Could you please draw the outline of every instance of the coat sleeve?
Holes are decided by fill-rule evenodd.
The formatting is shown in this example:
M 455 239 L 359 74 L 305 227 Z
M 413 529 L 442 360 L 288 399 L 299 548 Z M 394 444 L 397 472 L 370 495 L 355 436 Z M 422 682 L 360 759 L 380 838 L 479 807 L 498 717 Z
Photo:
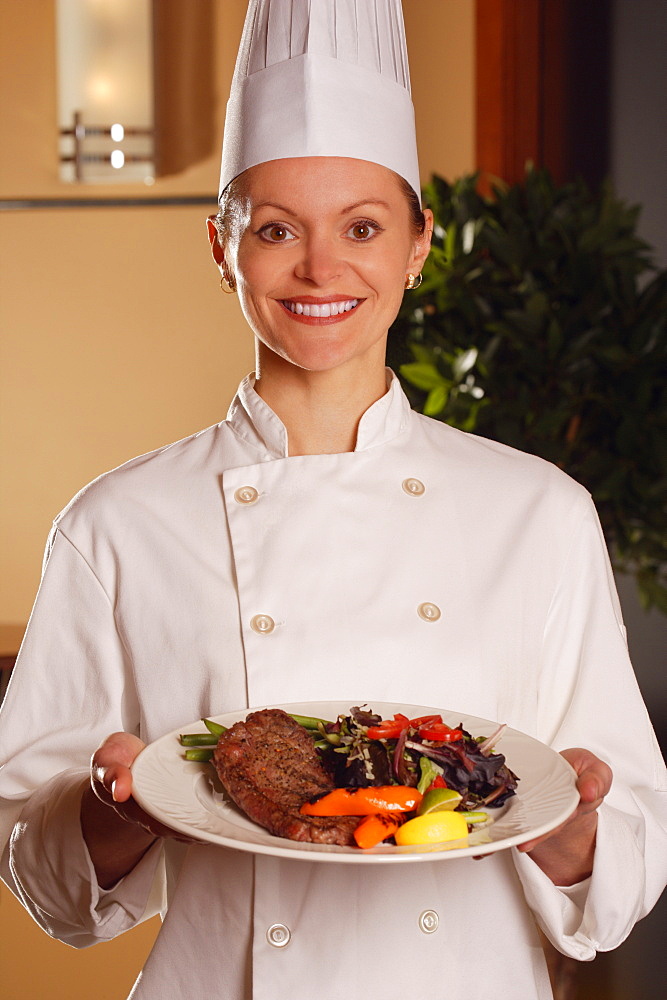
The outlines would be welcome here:
M 612 950 L 624 941 L 636 921 L 648 913 L 663 890 L 667 876 L 667 775 L 660 751 L 628 657 L 625 631 L 608 556 L 595 510 L 589 501 L 571 540 L 563 572 L 552 599 L 544 635 L 539 692 L 539 729 L 541 738 L 559 751 L 576 746 L 588 749 L 612 766 L 612 789 L 600 809 L 593 873 L 588 881 L 570 889 L 557 889 L 527 855 L 514 851 L 516 866 L 527 900 L 544 932 L 559 950 L 579 960 L 591 960 L 597 951 Z
M 154 878 L 159 879 L 161 846 L 159 842 L 145 855 L 133 871 L 108 892 L 99 889 L 81 831 L 79 817 L 81 795 L 88 779 L 90 755 L 106 735 L 118 729 L 137 733 L 140 724 L 130 661 L 115 626 L 112 603 L 89 565 L 76 548 L 60 531 L 55 530 L 49 543 L 41 585 L 0 716 L 0 848 L 2 852 L 2 877 L 46 932 L 79 948 L 117 935 L 150 914 Z

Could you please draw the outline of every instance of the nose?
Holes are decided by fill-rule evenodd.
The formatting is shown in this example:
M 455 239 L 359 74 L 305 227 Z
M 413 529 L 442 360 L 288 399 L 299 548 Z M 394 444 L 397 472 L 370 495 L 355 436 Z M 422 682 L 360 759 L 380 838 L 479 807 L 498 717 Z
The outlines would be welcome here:
M 341 275 L 343 264 L 338 255 L 334 241 L 324 237 L 312 235 L 302 243 L 303 251 L 302 255 L 295 267 L 295 273 L 297 277 L 319 287 L 325 287 Z

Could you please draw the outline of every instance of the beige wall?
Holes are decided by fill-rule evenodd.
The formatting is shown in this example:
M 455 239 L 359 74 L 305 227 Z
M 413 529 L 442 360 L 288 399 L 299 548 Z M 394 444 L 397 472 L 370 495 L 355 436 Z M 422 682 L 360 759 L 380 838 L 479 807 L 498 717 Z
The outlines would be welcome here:
M 37 588 L 43 545 L 53 517 L 83 484 L 116 464 L 222 419 L 239 380 L 252 366 L 254 351 L 235 299 L 222 295 L 205 245 L 205 207 L 0 212 L 0 320 L 2 343 L 0 370 L 0 457 L 2 474 L 0 622 L 25 623 Z M 0 0 L 0 131 L 5 149 L 0 164 L 0 198 L 73 196 L 81 194 L 57 180 L 55 118 L 53 0 Z M 473 0 L 404 0 L 423 180 L 434 170 L 450 178 L 473 169 Z M 119 1000 L 129 989 L 158 926 L 153 922 L 112 943 L 79 953 L 47 939 L 4 888 L 0 894 L 3 995 L 31 1000 L 48 994 L 52 1000 Z M 245 0 L 195 0 L 214 4 L 218 132 L 245 8 Z M 215 193 L 219 166 L 217 154 L 176 177 L 160 180 L 152 187 L 97 187 L 85 194 L 134 196 Z

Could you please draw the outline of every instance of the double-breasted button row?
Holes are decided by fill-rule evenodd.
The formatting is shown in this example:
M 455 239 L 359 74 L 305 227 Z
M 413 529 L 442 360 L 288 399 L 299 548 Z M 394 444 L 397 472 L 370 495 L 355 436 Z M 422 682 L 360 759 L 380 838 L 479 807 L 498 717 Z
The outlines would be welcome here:
M 256 614 L 250 620 L 250 626 L 253 631 L 261 635 L 269 635 L 274 631 L 276 624 L 273 618 L 266 614 Z M 439 620 L 441 616 L 441 611 L 438 606 L 430 602 L 424 602 L 417 607 L 417 613 L 422 620 L 426 622 L 435 622 Z
M 259 493 L 257 489 L 250 485 L 245 485 L 237 489 L 234 493 L 234 498 L 237 503 L 243 506 L 249 506 L 257 502 L 259 498 Z M 420 480 L 413 477 L 408 477 L 402 481 L 402 488 L 406 494 L 415 497 L 421 497 L 425 492 L 425 484 Z
M 291 939 L 291 931 L 285 924 L 279 923 L 275 923 L 267 929 L 266 936 L 268 943 L 274 947 L 278 948 L 282 948 L 288 945 Z M 418 920 L 418 924 L 421 931 L 426 934 L 432 934 L 438 929 L 439 923 L 439 915 L 434 909 L 427 909 L 420 914 Z
M 268 635 L 272 633 L 277 625 L 271 616 L 264 614 L 256 614 L 250 620 L 250 626 L 253 631 L 261 635 Z M 419 605 L 417 609 L 417 613 L 422 620 L 428 622 L 435 622 L 441 618 L 441 609 L 436 605 L 430 602 L 426 602 Z

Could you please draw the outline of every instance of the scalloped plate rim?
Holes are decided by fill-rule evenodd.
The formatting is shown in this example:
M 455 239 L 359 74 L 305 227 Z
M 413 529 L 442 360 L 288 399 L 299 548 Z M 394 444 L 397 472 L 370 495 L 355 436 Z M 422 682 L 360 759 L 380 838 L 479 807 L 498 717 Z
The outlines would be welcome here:
M 382 845 L 369 851 L 332 845 L 304 844 L 273 836 L 214 793 L 208 778 L 209 766 L 185 761 L 178 737 L 181 733 L 202 731 L 202 720 L 196 720 L 159 738 L 144 749 L 133 763 L 134 798 L 146 811 L 181 834 L 228 848 L 293 860 L 361 864 L 398 863 L 452 859 L 496 853 L 546 833 L 561 824 L 577 805 L 576 774 L 560 754 L 535 738 L 508 726 L 502 738 L 500 750 L 506 755 L 508 765 L 521 779 L 516 796 L 511 798 L 491 827 L 473 834 L 458 848 L 455 843 L 409 847 Z M 347 713 L 352 705 L 369 706 L 384 717 L 402 710 L 411 716 L 440 713 L 452 726 L 462 721 L 465 728 L 475 735 L 490 735 L 499 724 L 476 716 L 428 706 L 350 699 L 331 701 L 312 701 L 245 708 L 208 717 L 226 727 L 263 708 L 279 708 L 297 714 L 333 718 L 341 712 Z

